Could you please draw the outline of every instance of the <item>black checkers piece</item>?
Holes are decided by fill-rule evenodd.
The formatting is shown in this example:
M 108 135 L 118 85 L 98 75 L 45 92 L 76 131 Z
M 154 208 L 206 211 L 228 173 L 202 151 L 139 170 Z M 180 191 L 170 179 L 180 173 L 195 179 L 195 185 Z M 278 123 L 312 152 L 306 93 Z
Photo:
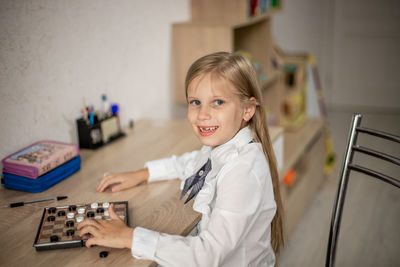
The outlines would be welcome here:
M 48 209 L 48 213 L 51 214 L 55 213 L 57 209 L 54 207 L 52 207 Z
M 59 236 L 55 235 L 53 235 L 50 237 L 50 241 L 52 242 L 56 242 L 59 241 Z
M 65 214 L 66 214 L 64 210 L 60 210 L 57 214 L 59 216 L 65 216 Z
M 67 221 L 66 224 L 67 227 L 73 227 L 74 225 L 74 221 Z
M 89 218 L 93 218 L 95 215 L 96 214 L 92 211 L 88 211 L 90 212 L 87 212 L 87 217 Z
M 66 235 L 69 236 L 73 236 L 75 232 L 73 229 L 70 229 L 66 231 Z
M 74 205 L 70 205 L 72 206 L 69 206 L 68 210 L 69 208 L 69 211 L 75 211 L 76 210 L 76 206 Z
M 48 216 L 47 219 L 49 222 L 55 221 L 55 216 Z
M 104 208 L 99 207 L 101 208 L 97 208 L 96 212 L 99 213 L 104 213 Z
M 99 257 L 102 258 L 106 258 L 108 256 L 108 252 L 106 251 L 102 251 L 99 253 Z

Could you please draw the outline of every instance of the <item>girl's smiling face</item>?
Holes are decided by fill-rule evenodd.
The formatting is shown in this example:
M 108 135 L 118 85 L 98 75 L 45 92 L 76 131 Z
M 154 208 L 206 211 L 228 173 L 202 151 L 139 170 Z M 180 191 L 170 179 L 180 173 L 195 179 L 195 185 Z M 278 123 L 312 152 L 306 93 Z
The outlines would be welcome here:
M 230 82 L 211 73 L 208 73 L 195 77 L 190 83 L 187 90 L 188 110 L 188 119 L 195 133 L 203 144 L 208 146 L 215 147 L 225 143 L 234 137 L 239 130 L 245 126 L 247 121 L 254 115 L 254 111 L 249 118 L 248 109 L 242 103 L 238 96 L 234 93 L 234 89 Z

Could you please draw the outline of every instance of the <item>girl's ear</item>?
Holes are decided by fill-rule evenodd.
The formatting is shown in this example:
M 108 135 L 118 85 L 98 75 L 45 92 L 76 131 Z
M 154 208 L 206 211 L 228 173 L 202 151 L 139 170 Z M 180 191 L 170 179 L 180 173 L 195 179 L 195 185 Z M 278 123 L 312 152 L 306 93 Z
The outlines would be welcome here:
M 251 97 L 246 101 L 245 105 L 243 117 L 243 120 L 247 122 L 252 118 L 255 112 L 257 104 L 255 97 Z

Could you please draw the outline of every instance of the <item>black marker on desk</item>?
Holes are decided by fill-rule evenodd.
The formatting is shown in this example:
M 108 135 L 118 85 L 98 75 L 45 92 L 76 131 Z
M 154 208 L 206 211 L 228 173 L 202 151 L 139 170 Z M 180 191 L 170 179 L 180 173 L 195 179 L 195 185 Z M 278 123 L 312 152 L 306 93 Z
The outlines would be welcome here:
M 26 204 L 36 203 L 39 202 L 43 202 L 57 200 L 62 200 L 67 198 L 67 196 L 57 196 L 57 197 L 45 199 L 37 200 L 28 201 L 22 202 L 18 202 L 12 203 L 8 205 L 4 206 L 6 207 L 10 207 L 11 208 L 15 207 L 24 206 Z

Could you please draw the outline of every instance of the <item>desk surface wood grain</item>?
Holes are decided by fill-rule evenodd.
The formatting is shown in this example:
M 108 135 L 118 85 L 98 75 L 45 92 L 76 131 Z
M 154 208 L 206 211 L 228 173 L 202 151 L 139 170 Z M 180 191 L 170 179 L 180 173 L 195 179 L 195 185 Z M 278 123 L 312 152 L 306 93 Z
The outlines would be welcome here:
M 37 194 L 22 192 L 0 188 L 0 240 L 1 244 L 0 261 L 0 266 L 84 266 L 101 265 L 124 266 L 157 266 L 154 262 L 134 259 L 128 249 L 114 249 L 101 247 L 62 249 L 37 252 L 33 246 L 43 210 L 46 207 L 98 202 L 129 201 L 129 219 L 131 227 L 141 226 L 150 229 L 170 234 L 187 235 L 200 220 L 200 214 L 192 210 L 192 201 L 187 205 L 183 205 L 183 201 L 179 200 L 180 191 L 179 187 L 180 181 L 176 179 L 164 182 L 146 183 L 134 188 L 117 193 L 112 193 L 108 190 L 102 193 L 97 193 L 95 189 L 102 178 L 104 172 L 118 172 L 129 171 L 142 168 L 146 161 L 173 155 L 179 155 L 185 152 L 200 148 L 201 144 L 192 132 L 191 128 L 186 121 L 140 121 L 131 129 L 126 130 L 127 136 L 96 150 L 81 149 L 82 162 L 81 170 L 73 175 L 45 191 Z M 15 208 L 3 208 L 8 203 L 53 197 L 67 194 L 68 199 L 55 202 L 37 203 Z M 99 252 L 105 250 L 109 251 L 108 258 L 99 258 Z M 271 136 L 273 140 L 280 131 L 271 128 Z

